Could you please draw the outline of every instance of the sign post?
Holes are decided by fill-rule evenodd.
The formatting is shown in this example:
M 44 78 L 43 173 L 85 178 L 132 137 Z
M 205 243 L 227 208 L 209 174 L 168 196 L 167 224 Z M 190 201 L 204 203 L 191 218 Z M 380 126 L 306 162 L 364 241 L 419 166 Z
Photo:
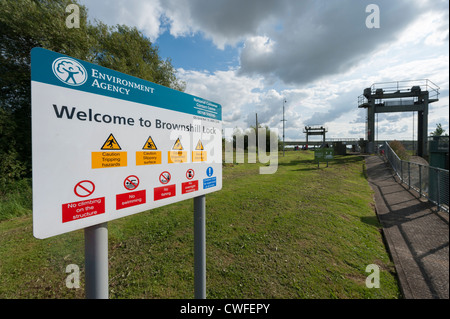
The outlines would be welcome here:
M 334 150 L 331 148 L 325 147 L 327 148 L 323 148 L 315 149 L 314 154 L 314 160 L 317 161 L 318 167 L 320 166 L 320 161 L 326 161 L 328 168 L 328 161 L 333 159 Z
M 205 224 L 206 220 L 205 199 L 205 195 L 194 197 L 194 295 L 195 299 L 206 299 L 206 233 Z
M 205 195 L 222 189 L 222 109 L 219 104 L 106 68 L 41 48 L 34 48 L 31 53 L 32 148 L 33 163 L 33 233 L 36 238 L 42 239 L 81 229 L 85 230 L 86 276 L 86 295 L 90 298 L 107 298 L 108 254 L 107 225 L 109 221 L 195 197 L 199 223 L 197 240 L 194 247 L 199 247 L 199 269 L 203 269 L 198 278 L 203 278 L 200 286 L 205 287 Z M 200 296 L 205 296 L 204 287 Z
M 108 230 L 107 223 L 102 223 L 102 224 L 91 226 L 84 229 L 85 239 L 85 293 L 87 299 L 108 299 L 109 295 L 108 264 Z

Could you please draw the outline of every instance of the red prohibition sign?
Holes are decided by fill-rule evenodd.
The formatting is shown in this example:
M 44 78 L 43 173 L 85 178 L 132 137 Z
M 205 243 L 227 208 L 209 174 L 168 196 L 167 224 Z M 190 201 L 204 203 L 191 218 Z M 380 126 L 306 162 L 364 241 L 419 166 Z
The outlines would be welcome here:
M 134 175 L 129 175 L 131 176 L 126 177 L 124 181 L 124 187 L 128 190 L 133 190 L 137 188 L 139 184 L 139 179 L 138 177 Z
M 188 169 L 186 172 L 186 178 L 190 180 L 194 177 L 195 173 L 193 169 Z
M 83 180 L 76 184 L 74 188 L 74 192 L 77 196 L 81 197 L 85 197 L 89 196 L 95 191 L 95 187 L 94 183 L 88 180 Z
M 170 182 L 171 178 L 171 174 L 169 172 L 165 171 L 160 174 L 159 179 L 162 184 L 166 184 Z

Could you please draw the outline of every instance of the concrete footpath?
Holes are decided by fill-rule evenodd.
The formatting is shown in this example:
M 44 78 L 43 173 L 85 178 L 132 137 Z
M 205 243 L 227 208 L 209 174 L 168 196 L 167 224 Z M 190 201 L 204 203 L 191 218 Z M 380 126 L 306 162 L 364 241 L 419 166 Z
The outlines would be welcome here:
M 388 163 L 378 156 L 367 156 L 365 160 L 369 184 L 375 192 L 375 201 L 376 209 L 379 220 L 382 225 L 385 238 L 396 269 L 400 285 L 404 298 L 409 299 L 449 299 L 449 214 L 445 212 L 438 212 L 436 207 L 423 198 L 419 200 L 417 192 L 408 189 L 406 185 L 399 183 Z

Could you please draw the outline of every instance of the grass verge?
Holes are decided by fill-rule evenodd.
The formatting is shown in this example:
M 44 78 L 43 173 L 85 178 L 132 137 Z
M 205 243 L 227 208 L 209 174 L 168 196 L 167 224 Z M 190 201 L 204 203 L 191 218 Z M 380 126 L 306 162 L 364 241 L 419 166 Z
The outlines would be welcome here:
M 400 294 L 393 265 L 384 246 L 378 221 L 373 208 L 373 194 L 365 178 L 363 158 L 356 156 L 337 156 L 327 167 L 313 163 L 313 152 L 297 151 L 280 155 L 276 174 L 259 175 L 259 164 L 224 164 L 222 191 L 206 195 L 207 265 L 207 298 L 353 298 L 399 298 Z M 193 298 L 193 200 L 188 200 L 157 209 L 109 222 L 109 240 L 110 298 Z M 30 214 L 0 222 L 0 298 L 84 298 L 84 243 L 82 230 L 42 240 L 32 237 L 32 220 Z M 67 289 L 65 267 L 70 264 L 80 265 L 81 273 L 81 288 Z M 365 282 L 368 275 L 365 270 L 370 263 L 380 266 L 380 288 L 367 289 Z

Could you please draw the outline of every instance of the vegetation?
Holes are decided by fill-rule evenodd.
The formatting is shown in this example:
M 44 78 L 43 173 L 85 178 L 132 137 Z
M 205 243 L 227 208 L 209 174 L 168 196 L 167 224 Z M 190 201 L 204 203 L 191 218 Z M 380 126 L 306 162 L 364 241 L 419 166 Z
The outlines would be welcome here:
M 445 131 L 442 127 L 441 123 L 440 123 L 436 125 L 436 127 L 435 131 L 431 133 L 431 136 L 448 136 L 448 134 L 444 134 L 445 132 Z
M 32 211 L 32 198 L 31 179 L 26 178 L 21 180 L 14 182 L 8 184 L 8 188 L 0 194 L 0 222 L 6 220 L 19 216 L 30 215 Z
M 325 167 L 317 168 L 311 151 L 288 151 L 284 157 L 280 154 L 278 170 L 275 174 L 259 175 L 259 164 L 225 164 L 223 170 L 223 190 L 206 196 L 207 298 L 220 298 L 399 298 L 400 294 L 393 265 L 384 246 L 378 221 L 373 208 L 373 194 L 364 175 L 364 160 L 357 156 L 338 156 Z M 110 298 L 193 298 L 193 200 L 189 200 L 109 222 Z M 27 215 L 0 222 L 0 298 L 84 298 L 84 251 L 83 230 L 76 231 L 43 240 L 33 239 L 31 216 Z M 81 288 L 68 290 L 65 281 L 68 274 L 64 271 L 69 264 L 79 265 L 81 272 Z M 366 288 L 365 281 L 368 275 L 365 270 L 370 263 L 380 266 L 380 288 Z
M 99 22 L 92 24 L 87 21 L 87 9 L 80 4 L 80 28 L 67 28 L 65 23 L 68 15 L 65 10 L 68 4 L 77 2 L 70 0 L 0 0 L 0 168 L 0 198 L 4 192 L 23 177 L 31 178 L 31 133 L 30 52 L 33 47 L 41 47 L 106 67 L 159 84 L 180 90 L 184 90 L 184 84 L 176 78 L 176 73 L 169 60 L 163 60 L 159 57 L 157 48 L 135 28 L 119 25 L 111 27 Z
M 408 153 L 403 145 L 400 141 L 395 140 L 389 143 L 389 144 L 392 149 L 397 155 L 401 160 L 403 160 L 408 161 L 410 157 L 409 153 Z

